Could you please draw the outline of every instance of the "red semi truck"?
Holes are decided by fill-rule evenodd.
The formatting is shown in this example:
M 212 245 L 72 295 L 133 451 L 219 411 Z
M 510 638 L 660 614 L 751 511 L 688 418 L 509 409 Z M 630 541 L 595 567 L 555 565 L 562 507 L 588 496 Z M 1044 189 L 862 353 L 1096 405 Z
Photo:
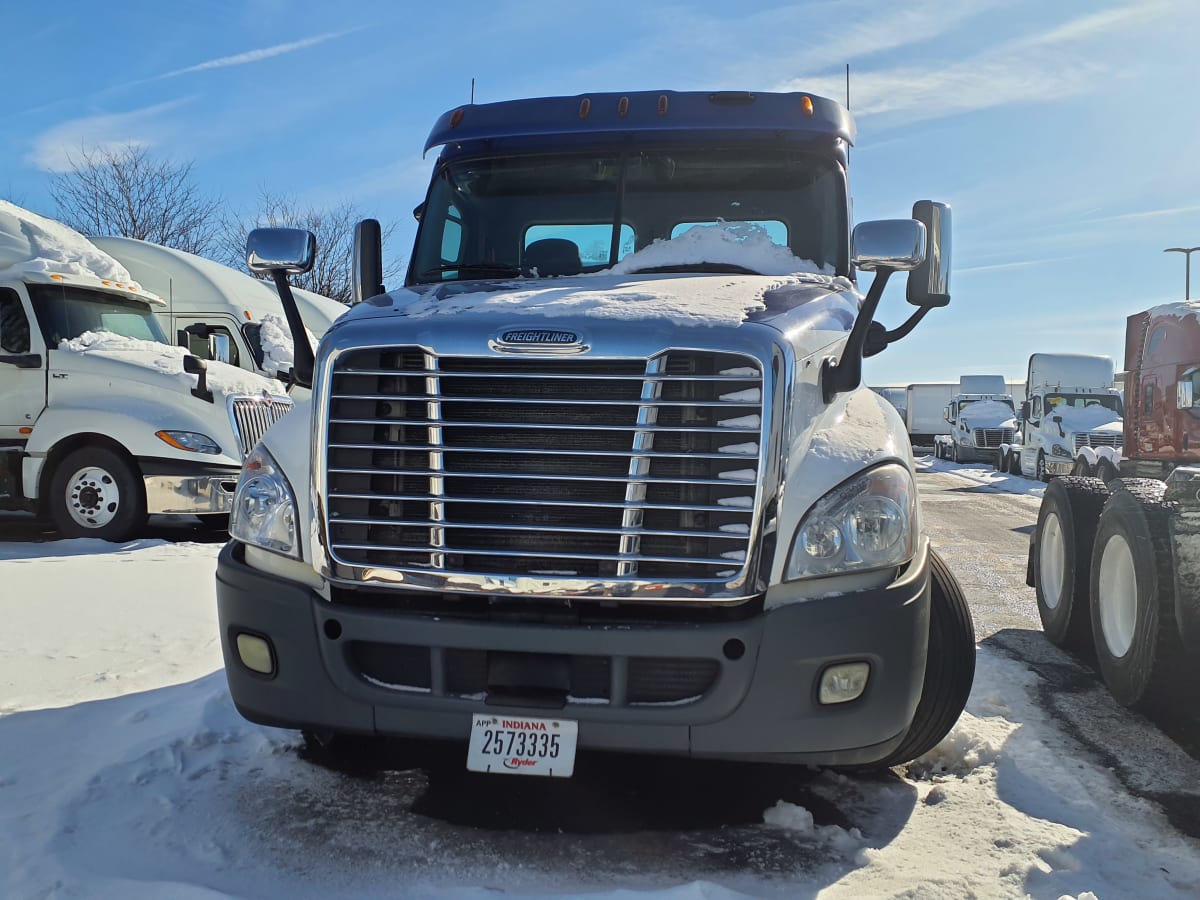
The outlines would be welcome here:
M 1200 671 L 1200 302 L 1177 302 L 1130 315 L 1126 328 L 1124 450 L 1115 479 L 1068 476 L 1054 479 L 1047 485 L 1030 548 L 1027 582 L 1036 589 L 1038 607 L 1045 632 L 1053 643 L 1076 650 L 1094 647 L 1100 672 L 1116 700 L 1132 708 L 1167 705 L 1196 689 Z

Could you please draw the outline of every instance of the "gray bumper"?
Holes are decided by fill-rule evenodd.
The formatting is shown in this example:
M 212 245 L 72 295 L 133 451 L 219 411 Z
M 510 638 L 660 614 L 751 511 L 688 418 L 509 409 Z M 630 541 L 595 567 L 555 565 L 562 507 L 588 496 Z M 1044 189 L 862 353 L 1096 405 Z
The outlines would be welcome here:
M 473 711 L 577 719 L 579 748 L 832 765 L 868 764 L 887 756 L 905 735 L 920 695 L 928 637 L 929 579 L 927 560 L 923 555 L 891 586 L 785 606 L 734 622 L 564 626 L 439 617 L 329 603 L 306 587 L 247 567 L 240 545 L 232 541 L 221 551 L 217 575 L 218 611 L 228 684 L 237 709 L 249 720 L 269 725 L 467 741 Z M 488 704 L 485 696 L 464 697 L 453 694 L 444 674 L 434 672 L 428 690 L 400 690 L 369 681 L 357 664 L 356 648 L 369 644 L 384 651 L 428 647 L 435 670 L 455 650 L 608 658 L 614 671 L 625 671 L 624 661 L 641 657 L 716 660 L 716 676 L 699 699 L 669 704 L 624 703 L 620 676 L 613 675 L 614 698 L 607 703 L 569 703 L 555 708 Z M 818 704 L 816 684 L 827 664 L 862 660 L 870 663 L 871 677 L 865 693 L 854 702 L 833 706 Z M 247 632 L 269 639 L 276 669 L 268 677 L 243 666 L 234 647 L 237 634 Z M 739 641 L 745 652 L 731 659 L 729 641 Z
M 146 475 L 144 480 L 148 514 L 190 514 L 197 515 L 218 513 L 225 514 L 231 511 L 239 473 L 233 469 L 230 473 L 218 475 Z

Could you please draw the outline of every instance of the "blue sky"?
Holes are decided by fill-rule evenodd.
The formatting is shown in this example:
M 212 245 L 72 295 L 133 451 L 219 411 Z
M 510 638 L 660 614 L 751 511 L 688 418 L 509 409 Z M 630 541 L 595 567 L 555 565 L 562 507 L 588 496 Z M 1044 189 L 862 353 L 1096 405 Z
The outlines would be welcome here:
M 478 102 L 544 95 L 643 89 L 803 90 L 844 99 L 844 65 L 851 64 L 851 104 L 860 132 L 850 165 L 856 220 L 907 216 L 915 199 L 943 199 L 954 207 L 952 306 L 932 312 L 911 336 L 867 363 L 871 383 L 953 380 L 962 373 L 998 373 L 1020 380 L 1030 352 L 1108 353 L 1121 368 L 1125 315 L 1184 296 L 1184 259 L 1162 248 L 1200 245 L 1200 4 L 1192 0 L 829 0 L 793 4 L 594 2 L 448 2 L 418 5 L 369 0 L 348 4 L 288 0 L 170 4 L 115 0 L 106 5 L 62 0 L 52 8 L 24 2 L 5 9 L 8 115 L 0 136 L 0 195 L 52 216 L 47 177 L 79 148 L 136 142 L 177 161 L 192 160 L 198 184 L 248 214 L 261 187 L 321 205 L 349 198 L 377 217 L 400 222 L 388 252 L 405 258 L 414 228 L 410 211 L 421 199 L 432 163 L 419 152 L 436 116 L 468 99 L 473 76 Z M 908 314 L 900 277 L 886 295 L 880 318 L 894 326 Z M 1200 297 L 1200 252 L 1192 291 Z

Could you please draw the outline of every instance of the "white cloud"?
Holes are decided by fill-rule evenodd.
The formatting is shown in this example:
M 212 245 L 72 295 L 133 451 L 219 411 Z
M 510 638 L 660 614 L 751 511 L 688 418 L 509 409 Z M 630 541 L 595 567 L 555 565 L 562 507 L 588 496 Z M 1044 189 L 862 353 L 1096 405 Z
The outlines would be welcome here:
M 1016 103 L 1040 103 L 1083 94 L 1122 74 L 1121 66 L 1128 64 L 1117 54 L 1096 52 L 1095 39 L 1121 34 L 1160 16 L 1168 9 L 1163 3 L 1138 3 L 1076 18 L 1044 31 L 1025 35 L 965 59 L 940 65 L 900 66 L 852 73 L 852 101 L 856 117 L 879 116 L 917 122 Z M 838 98 L 844 90 L 844 76 L 840 74 L 789 79 L 777 87 L 781 90 L 809 90 Z M 902 29 L 896 33 L 910 43 L 915 35 Z
M 162 142 L 170 128 L 163 120 L 164 115 L 190 103 L 190 97 L 123 113 L 91 116 L 67 121 L 51 128 L 35 138 L 27 160 L 39 169 L 49 172 L 61 172 L 70 170 L 72 157 L 78 158 L 81 151 L 111 150 L 126 146 L 149 147 Z
M 1132 212 L 1083 220 L 1088 223 L 1131 221 L 1161 218 L 1171 218 L 1184 215 L 1194 214 L 1200 211 L 1200 205 L 1155 209 Z
M 164 79 L 191 73 L 254 63 L 318 45 L 327 41 L 341 37 L 362 29 L 356 28 L 323 34 L 293 42 L 275 45 L 215 59 L 165 73 L 156 77 Z

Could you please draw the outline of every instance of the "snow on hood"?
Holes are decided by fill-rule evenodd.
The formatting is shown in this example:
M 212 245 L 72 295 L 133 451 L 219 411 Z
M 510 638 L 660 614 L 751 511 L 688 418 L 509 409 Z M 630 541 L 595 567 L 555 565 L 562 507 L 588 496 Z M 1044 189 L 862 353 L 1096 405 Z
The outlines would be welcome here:
M 786 247 L 774 243 L 765 228 L 754 223 L 742 222 L 722 222 L 717 224 L 696 226 L 670 240 L 658 239 L 648 246 L 626 257 L 606 271 L 616 274 L 631 274 L 650 268 L 708 263 L 737 265 L 762 275 L 782 275 L 806 273 L 832 277 L 836 273 L 832 266 L 819 267 L 814 262 L 797 257 Z
M 970 403 L 959 414 L 959 418 L 977 421 L 993 421 L 997 423 L 1013 419 L 1014 413 L 1013 407 L 1006 403 L 995 400 L 981 400 Z
M 79 233 L 56 221 L 33 213 L 4 200 L 0 200 L 0 269 L 8 269 L 14 276 L 59 274 L 85 276 L 122 283 L 141 290 L 126 268 Z
M 110 333 L 89 331 L 74 339 L 62 341 L 56 349 L 91 356 L 97 356 L 155 370 L 180 379 L 188 390 L 196 385 L 199 377 L 184 373 L 182 359 L 190 353 L 186 348 L 150 341 L 140 340 Z M 221 362 L 209 361 L 207 365 L 207 384 L 209 389 L 222 396 L 237 394 L 259 395 L 265 389 L 274 394 L 284 394 L 285 390 L 281 383 Z
M 294 365 L 294 346 L 289 325 L 283 316 L 270 314 L 260 318 L 261 327 L 259 337 L 263 355 L 262 370 L 272 375 L 287 373 Z M 312 331 L 306 326 L 305 330 L 311 347 L 315 350 L 318 340 Z
M 1061 406 L 1051 409 L 1047 414 L 1047 418 L 1058 416 L 1062 417 L 1061 425 L 1064 431 L 1081 432 L 1095 430 L 1103 426 L 1121 422 L 1121 416 L 1113 410 L 1098 404 L 1092 406 L 1081 408 Z

